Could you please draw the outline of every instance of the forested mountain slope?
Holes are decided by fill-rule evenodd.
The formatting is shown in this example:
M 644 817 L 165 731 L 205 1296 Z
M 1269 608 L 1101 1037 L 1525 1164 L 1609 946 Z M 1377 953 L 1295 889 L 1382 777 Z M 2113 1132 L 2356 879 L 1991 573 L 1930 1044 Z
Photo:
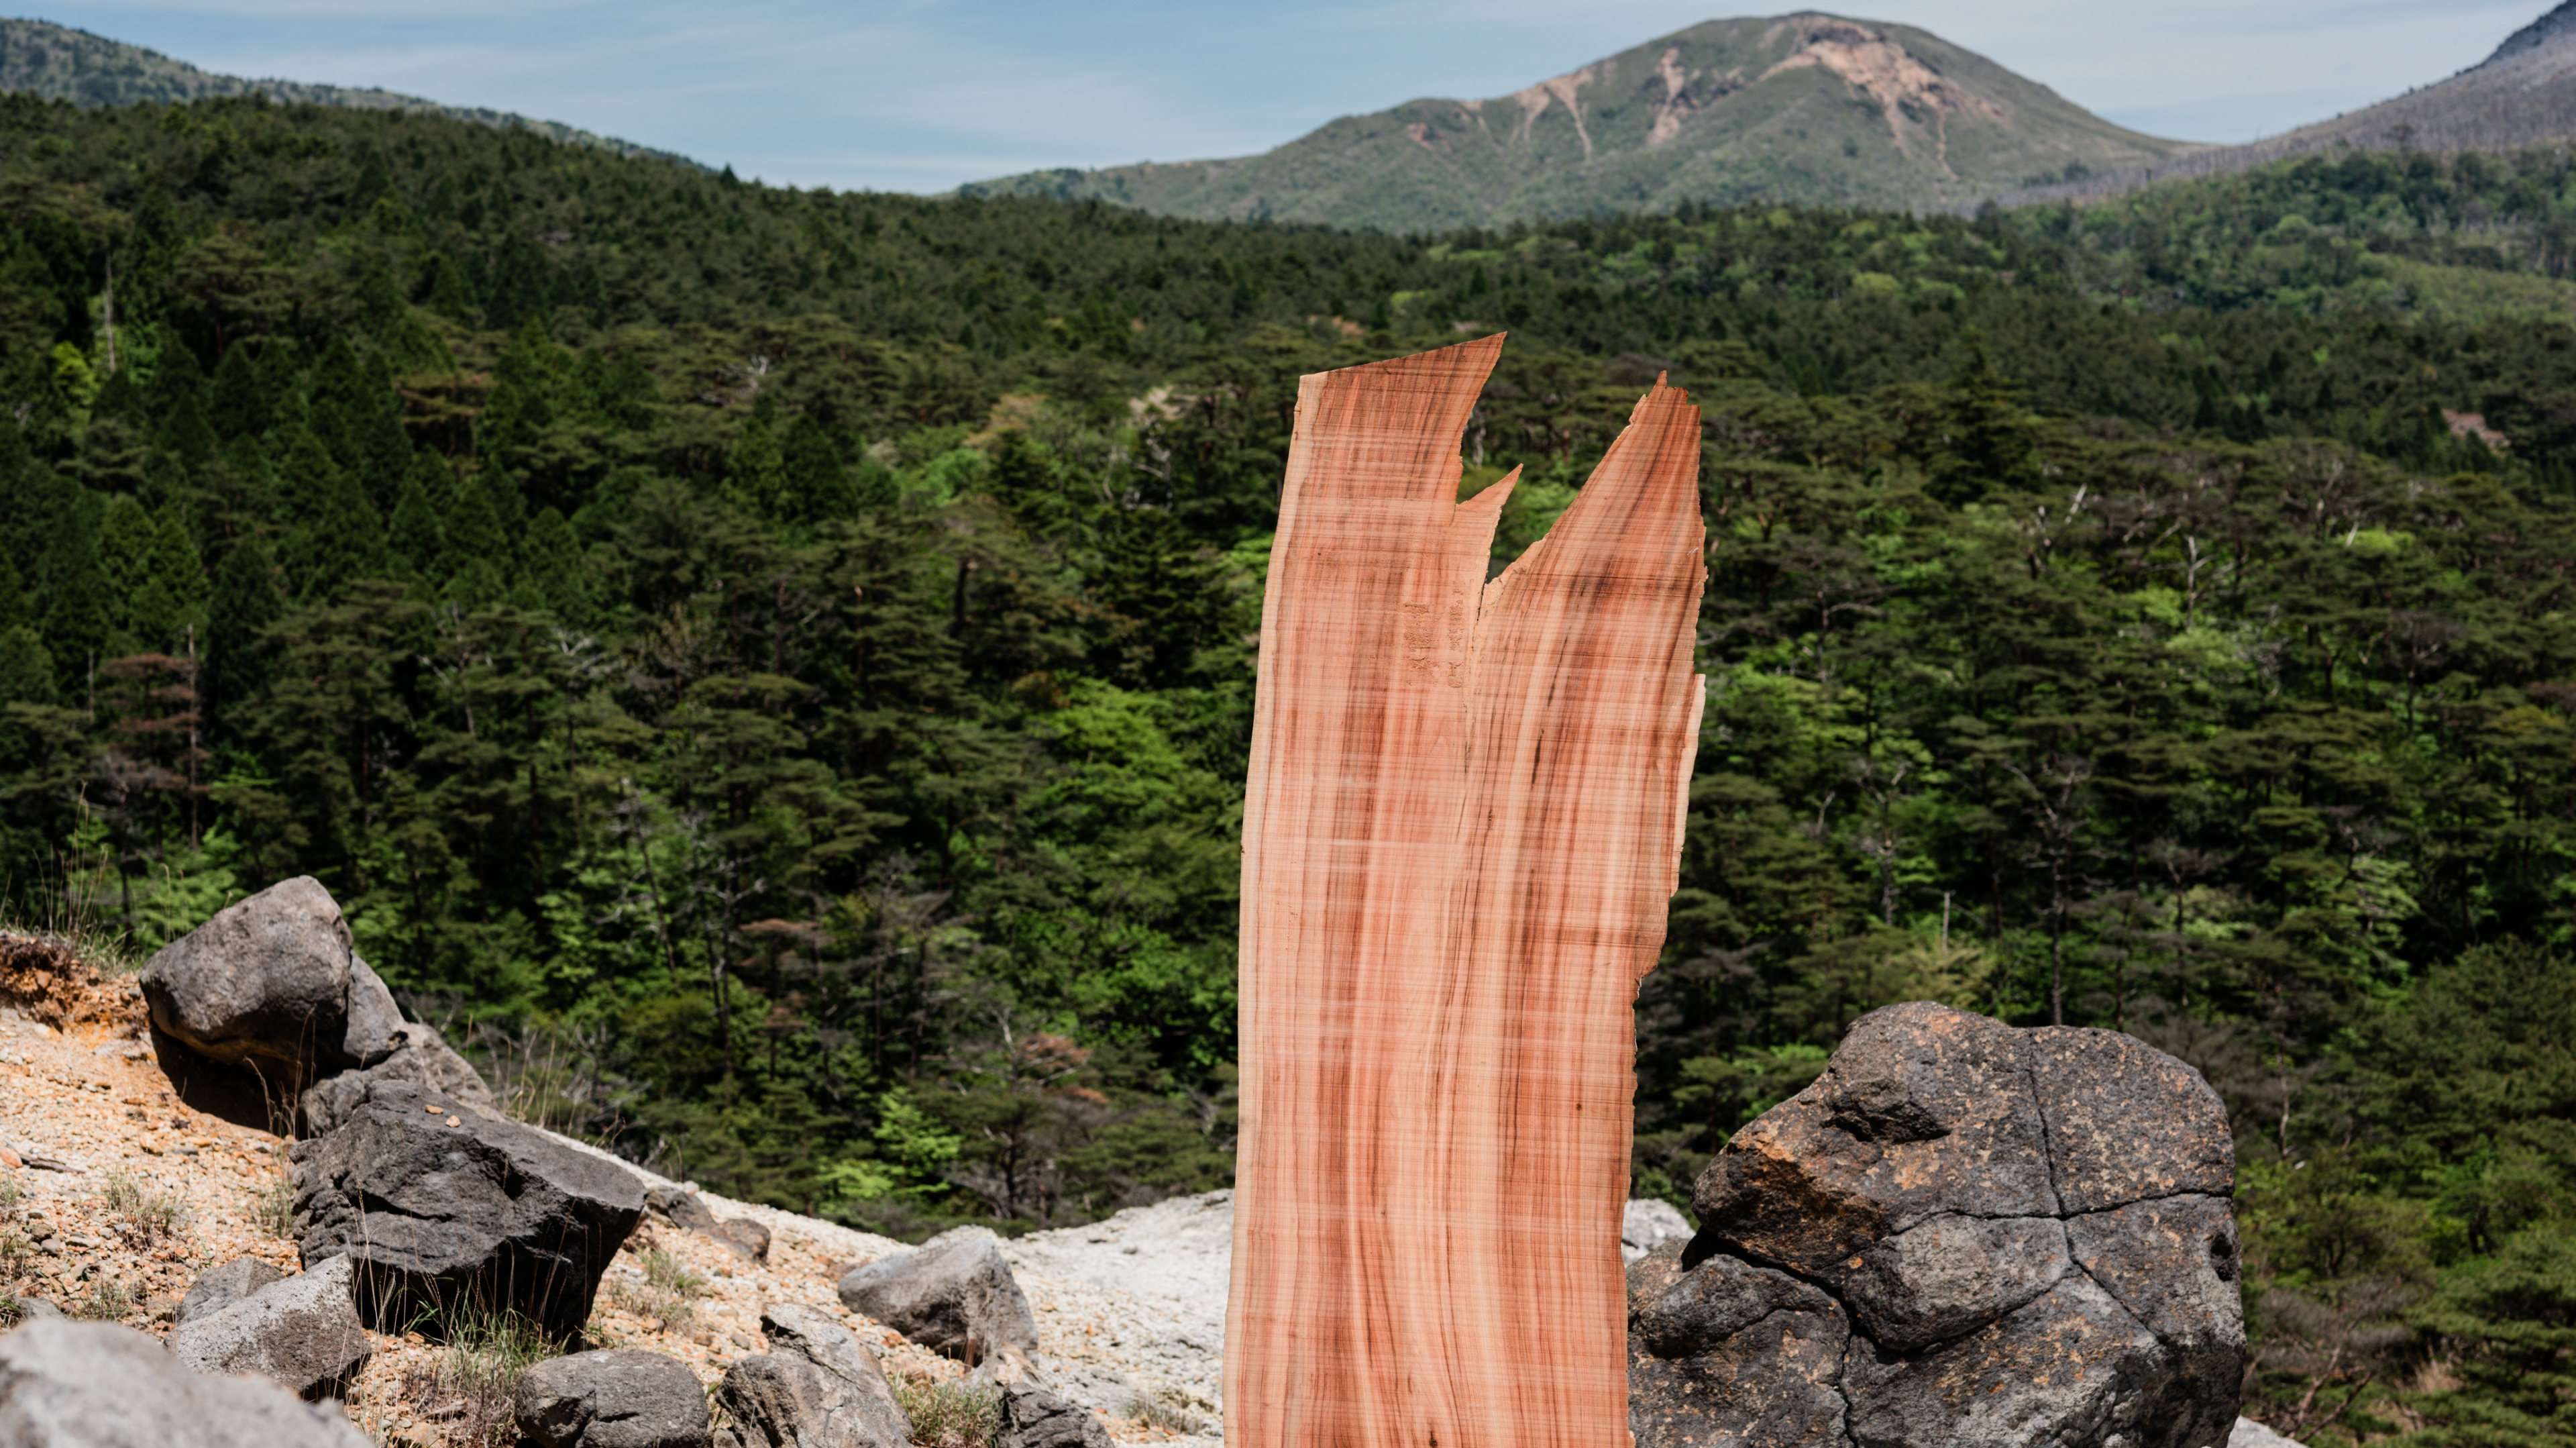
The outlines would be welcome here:
M 1704 22 L 1502 97 L 1464 101 L 1425 98 L 1367 116 L 1344 117 L 1259 157 L 1033 173 L 960 188 L 964 195 L 1100 199 L 1161 214 L 1211 219 L 1267 218 L 1416 232 L 1547 217 L 1668 208 L 1682 201 L 1723 204 L 1762 202 L 1920 209 L 1970 205 L 2008 189 L 2185 155 L 2196 148 L 2120 129 L 1988 60 L 1915 28 L 1810 13 Z
M 2507 38 L 2487 60 L 2456 75 L 2383 102 L 2246 145 L 2209 148 L 2116 171 L 2017 188 L 1999 197 L 1999 205 L 2018 206 L 2064 200 L 2097 200 L 2127 193 L 2160 181 L 2231 174 L 2279 160 L 2348 148 L 2430 152 L 2497 151 L 2576 138 L 2576 0 L 2564 0 L 2554 9 Z
M 2562 233 L 2576 207 L 2569 157 L 2315 159 L 2102 207 L 1966 219 L 1782 208 L 1575 221 L 1413 240 L 1312 226 L 1198 224 L 1105 205 L 795 192 L 436 117 L 228 100 L 91 110 L 11 96 L 0 126 L 0 883 L 11 911 L 147 949 L 254 887 L 309 871 L 343 901 L 366 958 L 551 1120 L 722 1191 L 910 1235 L 962 1220 L 1065 1224 L 1230 1174 L 1237 839 L 1258 598 L 1298 375 L 1503 328 L 1513 334 L 1468 432 L 1465 487 L 1526 462 L 1497 551 L 1540 536 L 1658 371 L 1706 406 L 1703 507 L 1711 537 L 1701 664 L 1714 681 L 1665 961 L 1639 998 L 1638 1188 L 1672 1194 L 1739 1121 L 1802 1084 L 1858 1012 L 1911 997 L 2139 1031 L 2202 1066 L 2236 1112 L 2261 1359 L 2257 1410 L 2323 1444 L 2420 1425 L 2507 1424 L 2469 1442 L 2551 1442 L 2576 1186 L 2576 968 L 2567 961 L 2576 860 L 2576 518 L 2576 350 Z
M 530 130 L 555 140 L 684 163 L 686 158 L 594 134 L 569 125 L 480 108 L 462 108 L 392 92 L 274 79 L 252 80 L 212 73 L 144 48 L 39 19 L 0 19 L 0 91 L 24 93 L 87 107 L 178 102 L 217 97 L 263 95 L 277 102 L 431 113 L 489 125 Z

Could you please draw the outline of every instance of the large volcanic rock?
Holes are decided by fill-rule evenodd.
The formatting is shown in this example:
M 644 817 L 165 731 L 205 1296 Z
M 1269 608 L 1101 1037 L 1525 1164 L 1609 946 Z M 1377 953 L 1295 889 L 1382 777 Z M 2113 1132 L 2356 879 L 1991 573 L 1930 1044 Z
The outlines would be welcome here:
M 1981 1016 L 1918 1002 L 1864 1016 L 1812 1087 L 1741 1130 L 1695 1184 L 1699 1236 L 1660 1248 L 1630 1270 L 1631 1422 L 1641 1448 L 1734 1441 L 1891 1448 L 2049 1442 L 2062 1448 L 2215 1448 L 2233 1427 L 2245 1351 L 2231 1206 L 2233 1156 L 2223 1108 L 2197 1072 L 2125 1035 L 2079 1028 L 2015 1029 Z
M 278 1126 L 301 1106 L 310 1135 L 336 1127 L 373 1078 L 416 1081 L 480 1106 L 494 1099 L 477 1074 L 428 1026 L 405 1021 L 389 989 L 353 950 L 349 927 L 327 889 L 310 877 L 296 877 L 235 904 L 153 956 L 140 977 L 157 1045 L 168 1073 L 191 1104 L 252 1124 Z
M 633 1172 L 412 1081 L 378 1081 L 335 1131 L 292 1148 L 296 1172 L 295 1229 L 306 1266 L 343 1254 L 353 1259 L 359 1312 L 378 1330 L 402 1331 L 420 1309 L 458 1307 L 516 1311 L 560 1339 L 576 1332 L 587 1318 L 601 1277 L 643 1212 L 643 1189 Z

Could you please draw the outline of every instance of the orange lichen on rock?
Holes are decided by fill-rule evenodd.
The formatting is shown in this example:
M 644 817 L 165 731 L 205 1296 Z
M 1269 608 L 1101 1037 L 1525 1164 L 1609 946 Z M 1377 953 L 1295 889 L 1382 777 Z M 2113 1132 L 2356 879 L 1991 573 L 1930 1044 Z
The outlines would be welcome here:
M 1625 1437 L 1624 1284 L 1618 1245 L 1630 1150 L 1634 988 L 1661 948 L 1702 697 L 1691 659 L 1704 568 L 1697 496 L 1700 415 L 1681 391 L 1658 383 L 1550 535 L 1488 583 L 1492 529 L 1514 478 L 1458 504 L 1459 442 L 1502 338 L 1303 379 L 1267 590 L 1244 836 L 1242 956 L 1243 1123 L 1225 1374 L 1226 1439 L 1240 1448 L 1612 1445 Z

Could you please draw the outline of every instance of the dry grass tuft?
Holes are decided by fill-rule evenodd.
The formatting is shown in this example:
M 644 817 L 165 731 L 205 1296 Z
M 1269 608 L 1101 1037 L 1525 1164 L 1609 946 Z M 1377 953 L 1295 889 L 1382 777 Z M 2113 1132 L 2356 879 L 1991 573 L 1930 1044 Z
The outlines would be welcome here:
M 912 1442 L 922 1448 L 990 1448 L 999 1428 L 1000 1395 L 997 1389 L 969 1384 L 961 1380 L 941 1381 L 898 1371 L 888 1375 L 889 1385 L 912 1425 Z
M 186 1229 L 190 1214 L 182 1196 L 156 1191 L 148 1183 L 123 1173 L 110 1173 L 102 1182 L 102 1198 L 108 1209 L 124 1219 L 121 1233 L 131 1247 L 147 1249 L 178 1239 Z

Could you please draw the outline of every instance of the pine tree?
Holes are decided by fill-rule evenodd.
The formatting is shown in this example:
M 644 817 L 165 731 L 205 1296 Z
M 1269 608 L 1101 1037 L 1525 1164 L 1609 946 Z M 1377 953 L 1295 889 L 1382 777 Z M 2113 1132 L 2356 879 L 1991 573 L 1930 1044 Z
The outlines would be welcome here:
M 42 632 L 45 645 L 64 668 L 84 677 L 106 653 L 114 630 L 114 592 L 101 557 L 105 504 L 99 495 L 72 487 L 67 505 L 57 508 L 56 533 L 44 556 L 41 590 L 45 598 Z
M 308 424 L 307 398 L 302 382 L 302 369 L 294 342 L 287 337 L 271 337 L 253 364 L 268 415 L 268 425 L 271 430 L 286 431 Z
M 230 552 L 216 570 L 209 603 L 200 691 L 214 729 L 236 729 L 234 715 L 243 711 L 267 685 L 271 653 L 266 630 L 285 614 L 275 565 L 265 546 L 252 539 Z
M 1994 492 L 2024 489 L 2036 481 L 2033 429 L 2018 385 L 1993 367 L 1981 330 L 1972 326 L 1962 330 L 1959 342 L 1967 353 L 1950 386 L 1950 398 L 1941 441 L 1930 460 L 1928 492 L 1954 507 Z
M 774 400 L 765 392 L 758 397 L 727 459 L 727 493 L 735 506 L 753 515 L 776 520 L 792 516 L 792 502 L 786 495 L 785 461 L 776 433 Z
M 108 657 L 162 648 L 156 631 L 140 626 L 134 610 L 151 572 L 155 547 L 155 526 L 148 512 L 135 497 L 120 494 L 107 499 L 101 531 L 101 558 L 109 586 L 113 632 L 105 650 Z
M 260 377 L 250 357 L 247 344 L 237 341 L 224 353 L 210 382 L 209 420 L 218 436 L 226 440 L 263 433 L 270 425 L 271 417 Z
M 191 625 L 202 631 L 208 588 L 199 555 L 177 508 L 164 508 L 153 523 L 148 555 L 139 586 L 128 597 L 128 626 L 142 651 L 181 654 Z
M 33 625 L 33 611 L 21 578 L 6 556 L 0 556 L 0 705 L 11 703 L 51 704 L 57 697 L 51 658 Z
M 452 322 L 469 325 L 473 319 L 474 305 L 461 270 L 443 253 L 433 253 L 423 266 L 425 284 L 422 294 L 423 303 L 431 312 Z
M 494 367 L 494 387 L 476 427 L 476 453 L 489 465 L 504 463 L 516 452 L 532 445 L 554 420 L 551 396 L 561 362 L 560 350 L 553 345 L 539 316 L 532 311 L 516 331 Z
M 585 628 L 590 622 L 591 602 L 588 572 L 579 541 L 559 510 L 549 507 L 542 510 L 530 526 L 523 575 L 545 607 L 568 625 Z
M 783 450 L 783 467 L 787 494 L 793 501 L 793 516 L 808 523 L 851 516 L 856 510 L 856 497 L 846 462 L 830 431 L 809 413 L 799 413 L 788 429 Z
M 145 193 L 117 250 L 115 299 L 120 326 L 138 326 L 162 319 L 166 303 L 166 292 L 188 238 L 168 190 L 156 185 Z
M 456 363 L 444 341 L 411 313 L 387 267 L 378 264 L 364 275 L 356 292 L 361 314 L 361 324 L 396 372 L 454 372 Z M 433 257 L 433 265 L 444 267 L 444 257 Z
M 296 433 L 281 478 L 282 509 L 287 523 L 280 559 L 297 598 L 311 602 L 337 596 L 347 584 L 359 578 L 384 578 L 389 570 L 383 520 L 354 478 L 335 463 L 319 439 L 308 429 Z
M 396 501 L 388 527 L 389 570 L 394 577 L 407 581 L 444 580 L 446 536 L 440 520 L 443 502 L 450 494 L 449 477 L 445 464 L 426 451 L 418 455 L 400 479 Z

